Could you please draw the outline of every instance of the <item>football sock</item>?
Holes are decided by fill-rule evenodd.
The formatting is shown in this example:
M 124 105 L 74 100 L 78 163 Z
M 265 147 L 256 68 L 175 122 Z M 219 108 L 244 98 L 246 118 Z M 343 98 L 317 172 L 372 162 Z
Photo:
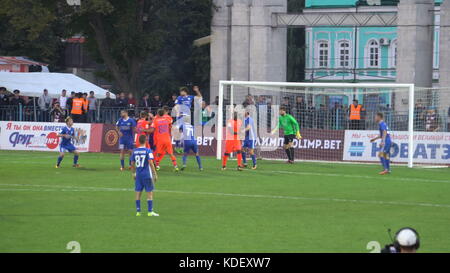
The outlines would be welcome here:
M 63 157 L 59 156 L 57 160 L 57 165 L 58 167 L 63 159 Z
M 237 153 L 237 160 L 238 166 L 242 166 L 242 154 L 241 153 Z
M 139 212 L 141 211 L 141 203 L 140 205 L 141 201 L 139 200 L 134 201 L 136 202 L 136 211 Z
M 383 169 L 387 168 L 385 166 L 385 158 L 384 157 L 380 157 L 380 161 L 382 166 L 383 166 Z
M 291 160 L 291 155 L 289 149 L 285 149 L 286 155 L 287 153 L 288 160 Z
M 74 164 L 77 164 L 78 163 L 78 159 L 79 157 L 80 156 L 76 155 L 74 157 L 73 163 L 74 161 Z
M 147 200 L 148 208 L 148 212 L 152 212 L 153 208 L 153 200 Z
M 244 164 L 246 164 L 247 163 L 246 158 L 246 152 L 242 152 L 242 159 Z
M 222 161 L 222 166 L 226 166 L 227 162 L 229 156 L 228 155 L 224 155 Z
M 177 166 L 177 164 L 176 157 L 173 155 L 171 156 L 170 157 L 172 161 L 173 166 Z
M 187 159 L 187 155 L 185 155 L 187 154 L 183 155 L 182 159 L 184 167 L 186 165 Z
M 252 154 L 251 157 L 253 164 L 253 166 L 256 166 L 257 164 L 256 155 Z
M 295 158 L 294 153 L 294 148 L 292 147 L 288 150 L 290 150 L 291 155 L 291 159 L 293 162 Z
M 124 168 L 124 159 L 122 159 L 120 160 L 121 164 L 121 167 Z
M 196 158 L 199 168 L 202 168 L 202 165 L 200 156 L 196 156 Z
M 390 171 L 390 159 L 385 158 L 385 169 L 389 171 Z

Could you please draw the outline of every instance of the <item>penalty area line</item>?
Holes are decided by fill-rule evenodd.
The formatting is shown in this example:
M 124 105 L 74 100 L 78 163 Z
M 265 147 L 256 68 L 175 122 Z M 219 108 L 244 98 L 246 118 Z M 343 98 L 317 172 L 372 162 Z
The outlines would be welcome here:
M 315 197 L 293 196 L 270 195 L 248 194 L 231 193 L 211 192 L 194 192 L 188 191 L 166 190 L 155 190 L 155 192 L 179 194 L 198 195 L 204 195 L 226 197 L 251 198 L 290 200 L 312 201 L 321 202 L 328 202 L 351 203 L 358 204 L 381 205 L 402 206 L 431 207 L 450 208 L 450 204 L 442 204 L 418 202 L 387 201 L 371 200 L 349 199 L 341 198 Z M 0 184 L 0 187 L 10 187 L 12 188 L 0 188 L 0 191 L 31 191 L 40 192 L 49 191 L 72 192 L 90 192 L 88 191 L 97 192 L 101 191 L 108 192 L 121 192 L 125 191 L 130 192 L 134 190 L 130 188 L 113 188 L 91 187 L 86 187 L 51 185 L 12 184 Z M 12 187 L 34 187 L 33 189 L 15 188 Z

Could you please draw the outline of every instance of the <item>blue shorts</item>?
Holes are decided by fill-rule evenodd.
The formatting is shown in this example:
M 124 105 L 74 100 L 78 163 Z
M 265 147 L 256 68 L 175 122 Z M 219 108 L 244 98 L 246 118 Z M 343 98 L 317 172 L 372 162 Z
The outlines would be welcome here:
M 384 152 L 384 153 L 389 155 L 390 153 L 391 148 L 392 144 L 392 142 L 390 138 L 386 138 L 384 146 L 382 148 L 382 152 Z
M 196 140 L 185 140 L 184 143 L 183 147 L 184 153 L 188 153 L 192 150 L 195 154 L 196 153 L 198 152 L 198 148 Z
M 61 145 L 60 146 L 60 152 L 69 152 L 71 153 L 75 151 L 76 149 L 76 148 L 73 144 L 69 143 L 71 144 Z
M 119 149 L 124 150 L 122 149 L 129 150 L 133 150 L 134 148 L 134 142 L 133 138 L 127 137 L 121 137 L 119 140 Z
M 145 189 L 146 192 L 152 192 L 154 188 L 153 182 L 152 182 L 151 178 L 142 178 L 136 177 L 135 182 L 135 191 L 137 192 L 141 192 Z
M 246 148 L 253 149 L 255 148 L 256 141 L 254 140 L 245 140 L 244 139 L 242 148 Z

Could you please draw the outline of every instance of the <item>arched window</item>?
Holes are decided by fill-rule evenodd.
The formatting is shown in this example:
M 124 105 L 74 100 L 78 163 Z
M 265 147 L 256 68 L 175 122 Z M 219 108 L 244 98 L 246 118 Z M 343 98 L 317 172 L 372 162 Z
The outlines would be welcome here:
M 390 65 L 393 69 L 394 68 L 397 66 L 397 40 L 393 40 L 390 46 Z
M 346 40 L 343 40 L 338 42 L 338 66 L 343 68 L 347 68 L 350 67 L 350 61 L 351 55 L 350 42 Z
M 379 42 L 376 40 L 370 40 L 368 44 L 367 53 L 367 57 L 366 55 L 367 61 L 367 66 L 370 68 L 375 68 L 379 67 L 380 61 L 380 49 Z
M 317 66 L 320 68 L 326 68 L 328 67 L 329 59 L 329 45 L 328 41 L 318 41 L 316 50 L 317 52 Z

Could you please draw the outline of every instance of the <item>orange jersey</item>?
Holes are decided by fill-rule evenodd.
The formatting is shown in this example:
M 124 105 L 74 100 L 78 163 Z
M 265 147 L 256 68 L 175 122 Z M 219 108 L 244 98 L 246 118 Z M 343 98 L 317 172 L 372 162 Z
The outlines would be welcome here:
M 136 147 L 139 147 L 139 136 L 143 135 L 147 135 L 148 137 L 149 133 L 147 132 L 142 131 L 144 130 L 148 130 L 150 127 L 150 125 L 148 121 L 144 119 L 141 119 L 137 121 L 136 129 L 136 133 L 135 137 Z M 148 142 L 145 143 L 148 144 Z
M 154 136 L 155 142 L 171 142 L 171 138 L 170 131 L 171 124 L 168 119 L 163 117 L 159 116 L 155 117 L 151 126 L 154 130 Z
M 163 118 L 167 119 L 170 123 L 171 125 L 173 123 L 173 119 L 170 115 L 166 114 L 162 116 Z
M 239 140 L 239 133 L 241 129 L 242 125 L 242 121 L 238 119 L 236 120 L 230 119 L 232 120 L 228 120 L 226 126 L 226 140 Z

